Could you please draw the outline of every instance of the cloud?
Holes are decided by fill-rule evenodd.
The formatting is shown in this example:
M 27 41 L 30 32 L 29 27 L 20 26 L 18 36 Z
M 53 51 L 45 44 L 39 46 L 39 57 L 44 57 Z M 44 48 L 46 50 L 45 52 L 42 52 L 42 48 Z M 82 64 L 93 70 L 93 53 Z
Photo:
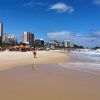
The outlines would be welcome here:
M 45 6 L 47 6 L 49 4 L 41 2 L 37 2 L 36 5 Z
M 34 2 L 32 1 L 31 1 L 24 3 L 23 6 L 26 7 L 33 7 L 34 6 Z
M 96 36 L 100 38 L 100 31 L 95 31 L 91 33 L 93 34 L 91 35 Z
M 81 45 L 87 47 L 91 47 L 100 46 L 100 39 L 96 37 L 90 36 L 79 35 L 79 33 L 75 33 L 70 31 L 62 31 L 60 32 L 53 32 L 47 33 L 47 37 L 49 40 L 53 40 L 56 39 L 60 41 L 67 40 L 71 40 L 72 43 L 75 44 Z
M 70 31 L 62 31 L 58 32 L 53 32 L 47 33 L 47 38 L 52 40 L 53 39 L 61 40 L 68 39 L 74 40 L 73 41 L 77 39 L 77 40 L 80 39 L 88 40 L 91 39 L 89 36 L 80 35 L 77 33 Z
M 59 2 L 59 3 L 54 4 L 49 7 L 50 10 L 53 10 L 59 13 L 69 12 L 70 13 L 74 11 L 74 8 L 64 3 Z
M 59 2 L 54 4 L 50 6 L 48 3 L 42 2 L 35 2 L 32 0 L 30 1 L 29 1 L 23 4 L 22 6 L 24 7 L 28 7 L 41 6 L 46 6 L 49 10 L 53 10 L 59 13 L 63 13 L 67 12 L 70 13 L 74 11 L 74 8 L 64 3 Z
M 100 0 L 93 0 L 93 4 L 100 5 Z
M 61 38 L 65 38 L 66 35 L 68 37 L 73 33 L 69 31 L 62 31 L 60 32 L 53 32 L 47 33 L 47 37 L 50 39 L 54 39 L 57 38 L 57 39 Z
M 30 1 L 23 4 L 24 7 L 28 7 L 39 6 L 44 6 L 49 5 L 47 3 L 39 2 Z

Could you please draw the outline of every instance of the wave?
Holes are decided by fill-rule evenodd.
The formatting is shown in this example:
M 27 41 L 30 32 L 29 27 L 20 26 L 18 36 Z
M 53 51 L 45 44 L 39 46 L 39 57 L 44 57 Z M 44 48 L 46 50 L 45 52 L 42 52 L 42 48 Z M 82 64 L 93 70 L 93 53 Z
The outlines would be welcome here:
M 99 53 L 87 52 L 71 52 L 67 53 L 69 52 L 65 53 L 68 55 L 66 56 L 70 56 L 70 60 L 67 62 L 63 64 L 59 64 L 59 66 L 73 70 L 75 70 L 85 72 L 93 73 L 93 71 L 95 71 L 99 72 L 100 75 L 100 55 L 99 57 L 100 54 Z
M 77 62 L 75 63 L 69 62 L 63 64 L 59 64 L 59 66 L 72 70 L 79 71 L 91 74 L 100 75 L 100 63 L 85 63 Z

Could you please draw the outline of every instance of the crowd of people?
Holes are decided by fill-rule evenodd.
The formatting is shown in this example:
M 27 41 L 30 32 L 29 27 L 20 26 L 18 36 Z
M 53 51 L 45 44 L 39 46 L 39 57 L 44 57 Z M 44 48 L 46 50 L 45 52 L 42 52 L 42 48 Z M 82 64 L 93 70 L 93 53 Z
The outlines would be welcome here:
M 0 47 L 0 51 L 7 51 L 5 50 L 12 51 L 20 51 L 24 52 L 29 51 L 33 51 L 34 47 L 32 47 L 20 45 L 21 46 L 7 46 L 9 47 L 2 46 Z

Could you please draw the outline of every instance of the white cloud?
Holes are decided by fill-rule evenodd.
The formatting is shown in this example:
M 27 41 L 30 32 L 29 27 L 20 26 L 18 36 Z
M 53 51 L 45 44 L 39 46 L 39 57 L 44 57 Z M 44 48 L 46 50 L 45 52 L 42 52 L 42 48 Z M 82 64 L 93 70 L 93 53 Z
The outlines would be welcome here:
M 69 31 L 62 31 L 60 32 L 53 32 L 47 33 L 47 38 L 50 40 L 56 39 L 61 41 L 66 40 L 71 40 L 73 44 L 76 44 L 81 45 L 87 47 L 100 46 L 100 39 L 96 37 L 88 36 L 80 35 L 77 33 L 76 33 Z
M 96 31 L 91 34 L 98 37 L 100 37 L 100 31 Z
M 28 7 L 39 6 L 47 6 L 48 4 L 47 3 L 39 2 L 30 1 L 28 2 L 23 4 L 24 7 Z
M 54 4 L 49 7 L 50 10 L 54 10 L 59 13 L 69 12 L 70 13 L 74 11 L 74 8 L 64 3 L 59 2 L 59 3 Z
M 94 0 L 93 3 L 93 4 L 100 5 L 100 0 Z
M 50 7 L 47 9 L 52 10 L 53 10 L 59 13 L 63 13 L 66 12 L 70 13 L 74 11 L 74 8 L 70 6 L 65 3 L 63 3 L 59 2 L 54 4 L 50 6 L 50 5 L 44 2 L 35 2 L 32 0 L 30 1 L 29 1 L 23 4 L 23 7 L 30 7 L 39 6 L 43 6 Z
M 77 33 L 76 33 L 69 31 L 61 31 L 59 32 L 53 32 L 47 33 L 47 38 L 50 39 L 56 39 L 61 40 L 68 39 L 75 40 L 78 39 L 76 40 L 81 39 L 87 40 L 92 38 L 87 36 L 81 35 L 80 35 Z
M 57 39 L 61 38 L 65 38 L 66 35 L 67 37 L 71 35 L 73 33 L 69 31 L 62 31 L 60 32 L 53 32 L 47 33 L 47 37 L 50 39 L 52 39 L 59 38 Z
M 24 7 L 30 7 L 34 6 L 34 5 L 33 1 L 29 1 L 29 2 L 23 4 Z
M 49 4 L 41 2 L 37 2 L 36 5 L 45 6 L 47 6 Z

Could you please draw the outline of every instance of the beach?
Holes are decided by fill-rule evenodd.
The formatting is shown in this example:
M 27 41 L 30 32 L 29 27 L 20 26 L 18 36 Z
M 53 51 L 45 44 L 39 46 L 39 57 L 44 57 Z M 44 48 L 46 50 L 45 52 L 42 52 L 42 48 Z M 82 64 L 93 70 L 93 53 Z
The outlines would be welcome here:
M 63 68 L 58 65 L 52 64 L 54 65 L 39 65 L 35 66 L 33 65 L 25 66 L 8 70 L 0 72 L 0 100 L 99 100 L 100 98 L 100 76 L 82 72 L 78 71 L 71 70 L 69 69 Z
M 0 100 L 100 100 L 100 77 L 99 62 L 93 62 L 93 59 L 88 59 L 87 56 L 82 57 L 84 56 L 83 55 L 75 53 L 61 53 L 61 51 L 45 51 L 48 53 L 44 53 L 44 51 L 40 51 L 37 56 L 35 64 L 32 62 L 31 64 L 30 61 L 26 61 L 31 58 L 33 62 L 34 59 L 33 56 L 29 56 L 33 52 L 24 52 L 20 52 L 20 56 L 18 51 L 16 54 L 13 52 L 11 52 L 7 53 L 11 55 L 11 53 L 16 56 L 17 53 L 18 57 L 10 58 L 12 61 L 16 59 L 21 63 L 20 66 L 15 66 L 10 67 L 7 69 L 6 70 L 1 67 L 2 70 L 0 72 Z M 19 58 L 21 59 L 22 55 L 24 56 L 24 60 L 22 64 L 20 60 L 18 60 Z M 42 61 L 41 61 L 37 58 L 41 57 L 38 55 L 42 55 L 42 58 L 41 56 Z M 55 55 L 56 57 L 49 58 L 50 56 L 51 55 Z M 17 64 L 19 62 L 15 62 L 13 63 L 11 61 L 10 65 L 15 63 Z M 3 56 L 8 54 L 2 53 L 2 57 Z M 8 55 L 5 61 L 9 59 L 10 55 L 8 58 Z M 61 58 L 61 56 L 64 60 L 59 59 Z M 58 59 L 57 60 L 58 55 L 60 58 Z M 46 58 L 43 58 L 43 54 L 44 56 Z M 26 54 L 29 53 L 29 55 Z M 3 58 L 2 62 L 4 60 Z M 3 67 L 6 68 L 6 67 L 7 66 Z M 51 61 L 54 60 L 53 62 Z M 80 58 L 81 56 L 81 60 Z M 38 63 L 37 61 L 38 59 Z
M 37 51 L 37 56 L 38 57 L 34 58 L 32 50 L 31 52 L 14 52 L 16 51 L 12 52 L 8 51 L 0 52 L 0 70 L 3 70 L 16 67 L 28 65 L 33 64 L 54 64 L 66 62 L 69 58 L 70 57 L 65 56 L 67 55 L 63 53 L 59 50 L 54 51 L 50 50 L 52 51 Z

